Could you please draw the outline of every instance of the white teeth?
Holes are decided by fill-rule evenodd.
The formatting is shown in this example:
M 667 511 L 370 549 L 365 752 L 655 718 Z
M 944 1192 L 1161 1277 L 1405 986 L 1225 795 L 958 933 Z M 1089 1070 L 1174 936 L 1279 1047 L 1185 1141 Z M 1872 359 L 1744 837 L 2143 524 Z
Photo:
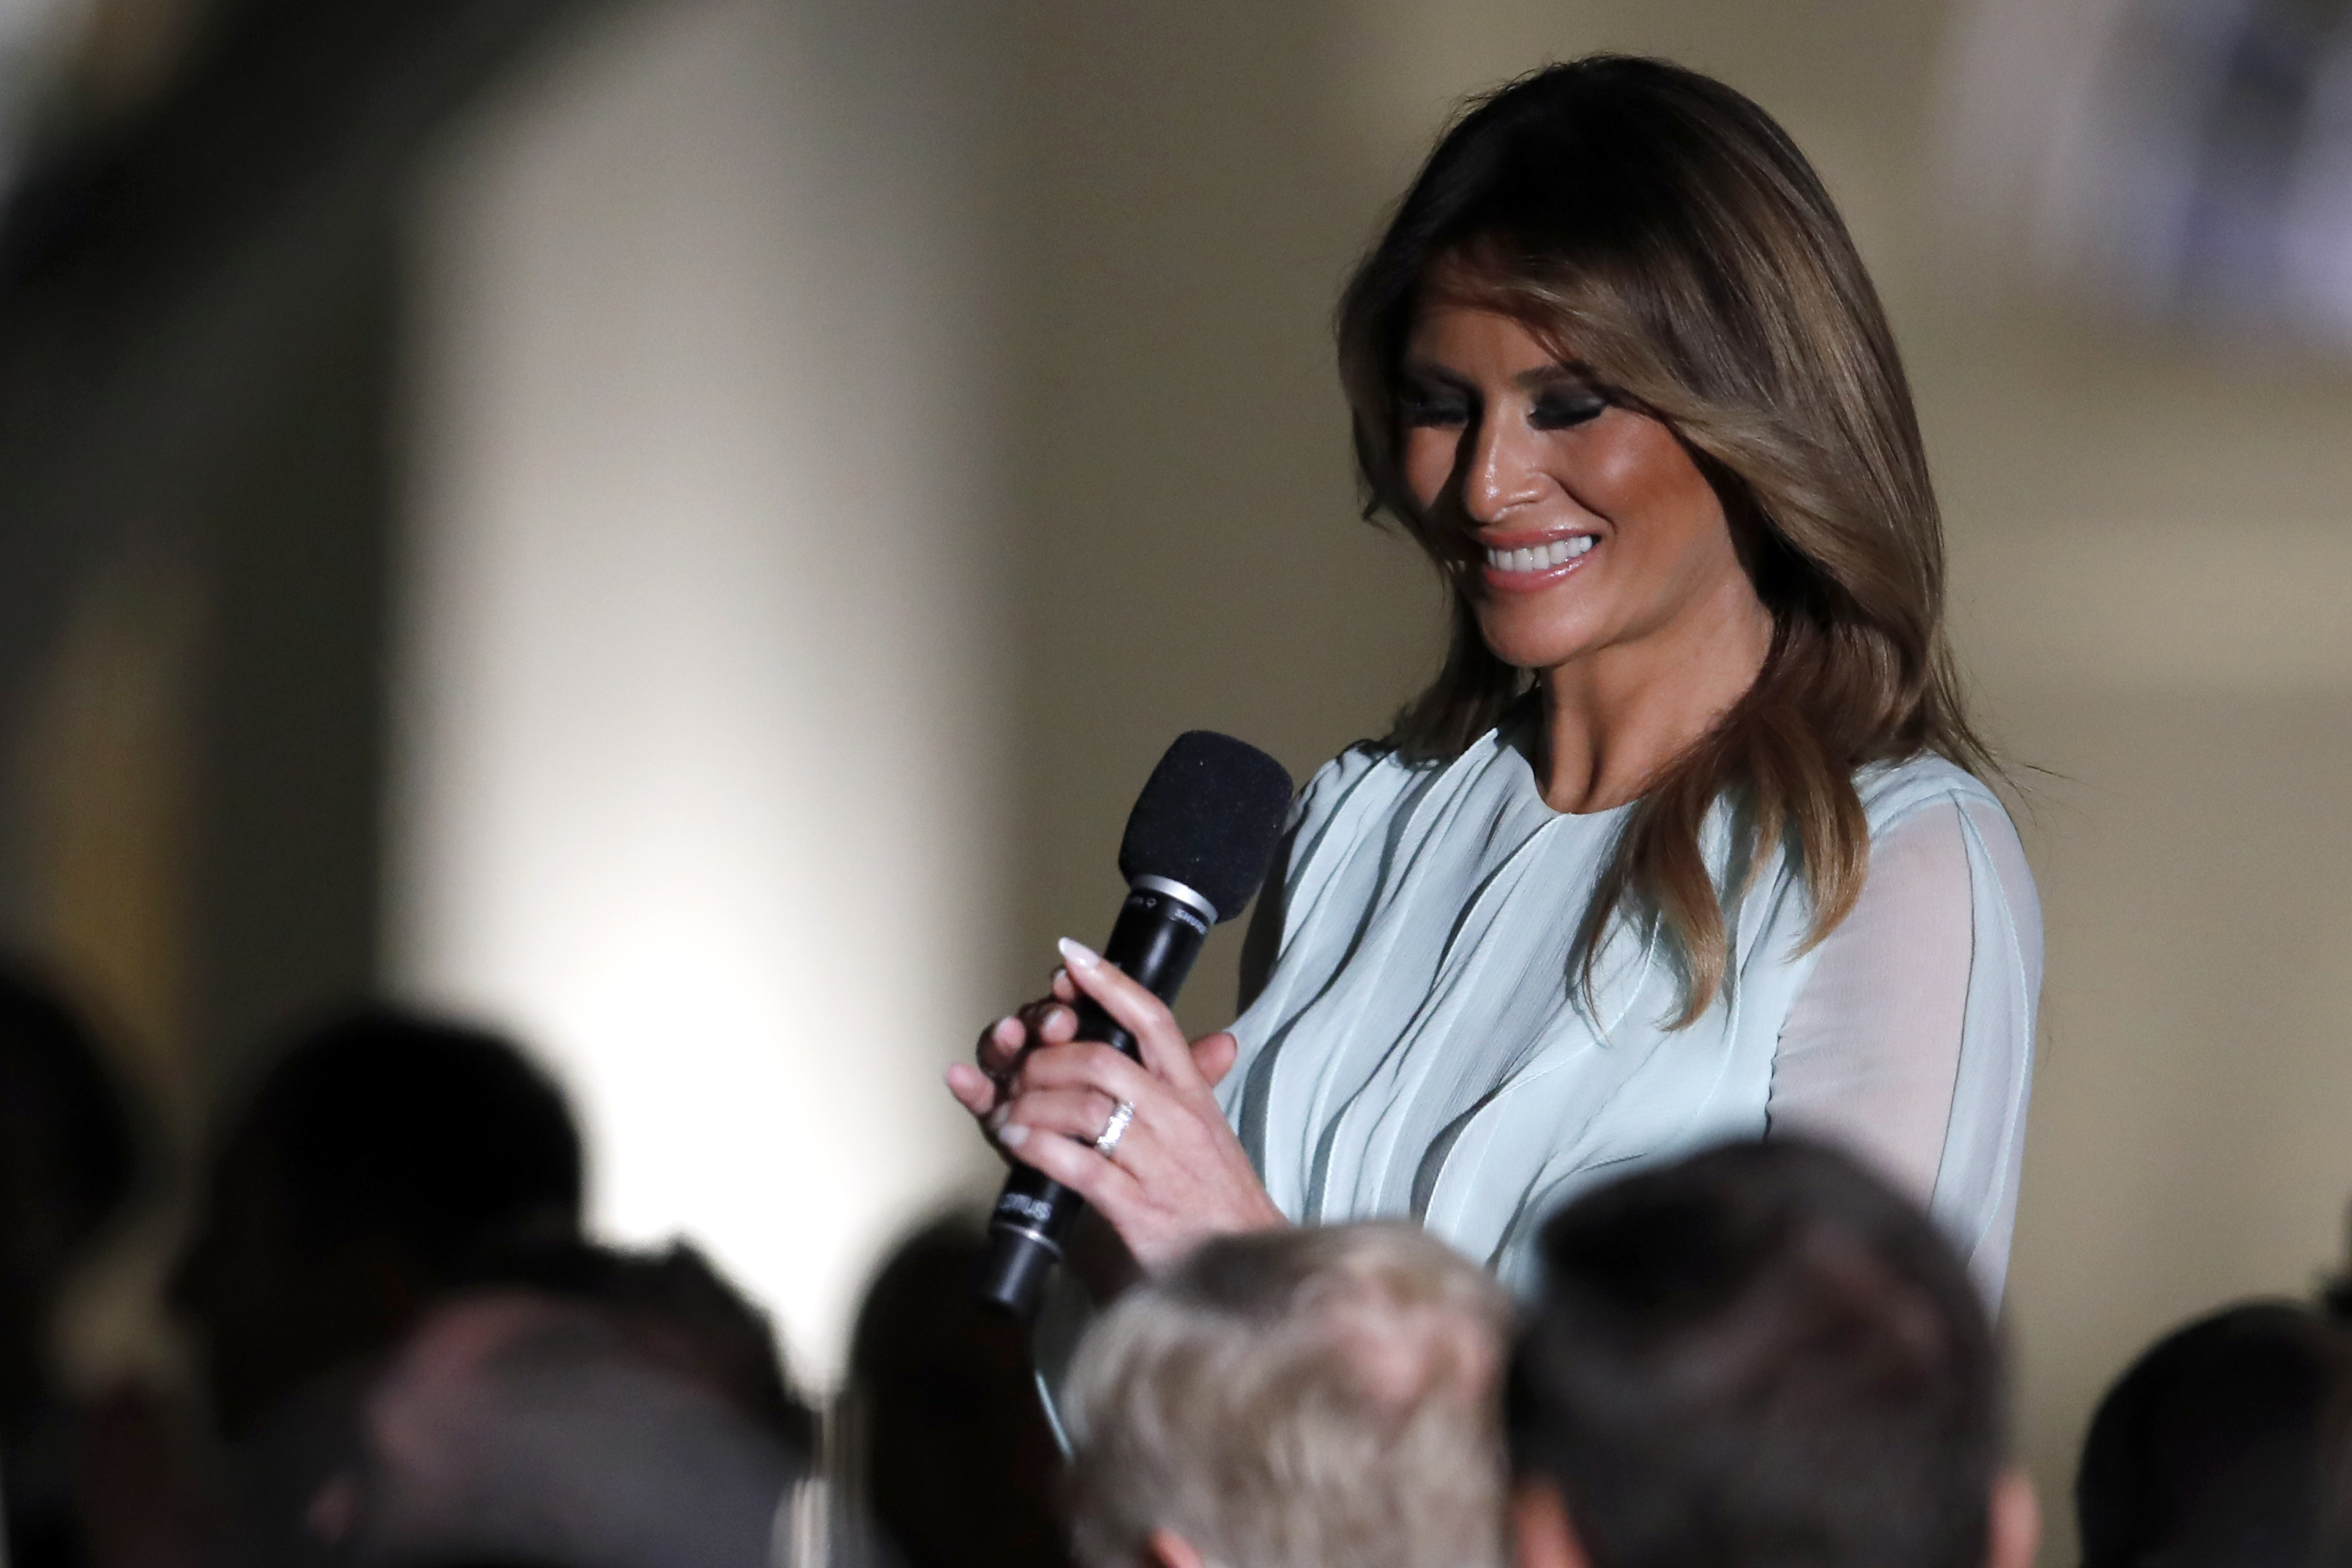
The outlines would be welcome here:
M 1489 548 L 1486 552 L 1487 563 L 1497 571 L 1524 573 L 1548 569 L 1564 564 L 1590 552 L 1595 542 L 1593 535 L 1577 535 L 1549 541 L 1540 545 L 1516 549 Z

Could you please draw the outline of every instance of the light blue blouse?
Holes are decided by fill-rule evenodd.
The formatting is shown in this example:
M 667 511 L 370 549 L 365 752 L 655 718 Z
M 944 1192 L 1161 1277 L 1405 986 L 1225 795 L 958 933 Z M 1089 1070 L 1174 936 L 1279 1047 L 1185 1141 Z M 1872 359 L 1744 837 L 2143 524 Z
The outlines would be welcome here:
M 1916 1186 L 1991 1300 L 1999 1299 L 2015 1214 L 2042 962 L 2038 904 L 2013 828 L 1996 795 L 1963 770 L 1935 757 L 1868 769 L 1856 777 L 1874 850 L 1864 902 L 1826 942 L 1801 952 L 1811 912 L 1803 886 L 1784 858 L 1730 911 L 1732 963 L 1726 990 L 1694 1026 L 1675 1031 L 1678 979 L 1660 943 L 1622 919 L 1605 933 L 1590 994 L 1576 981 L 1579 927 L 1630 808 L 1568 816 L 1546 806 L 1523 745 L 1507 725 L 1445 765 L 1411 765 L 1370 748 L 1352 749 L 1322 769 L 1300 797 L 1276 910 L 1280 942 L 1261 987 L 1233 1028 L 1242 1051 L 1220 1097 L 1276 1204 L 1300 1223 L 1409 1215 L 1526 1290 L 1540 1222 L 1577 1192 L 1639 1163 L 1778 1130 L 1801 1103 L 1825 1103 L 1824 1126 L 1888 1059 L 1928 1092 Z M 1919 859 L 1913 888 L 1874 895 L 1882 848 L 1908 824 L 1934 828 L 1949 854 Z M 1944 913 L 1926 969 L 1950 976 L 1942 1002 L 1905 994 L 1927 983 L 1901 955 L 1920 946 L 1910 932 L 1872 929 L 1908 909 Z M 1703 839 L 1719 887 L 1732 853 L 1730 813 L 1719 806 Z M 1843 966 L 1810 1001 L 1806 990 L 1823 963 Z

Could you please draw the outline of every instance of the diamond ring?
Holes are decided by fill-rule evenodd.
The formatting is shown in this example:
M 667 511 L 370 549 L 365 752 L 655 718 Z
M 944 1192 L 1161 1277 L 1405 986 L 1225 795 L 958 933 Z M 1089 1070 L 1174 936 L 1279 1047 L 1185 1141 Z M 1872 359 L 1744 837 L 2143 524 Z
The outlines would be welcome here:
M 1135 1107 L 1132 1101 L 1121 1100 L 1116 1103 L 1103 1130 L 1093 1142 L 1095 1151 L 1107 1159 L 1111 1158 L 1134 1118 Z

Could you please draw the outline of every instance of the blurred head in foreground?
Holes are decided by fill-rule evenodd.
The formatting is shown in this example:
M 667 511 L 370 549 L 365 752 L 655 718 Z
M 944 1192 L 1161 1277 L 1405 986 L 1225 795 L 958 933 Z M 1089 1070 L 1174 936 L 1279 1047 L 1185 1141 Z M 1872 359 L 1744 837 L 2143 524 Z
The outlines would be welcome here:
M 1211 1240 L 1177 1269 L 1129 1291 L 1087 1336 L 1070 1373 L 1072 1529 L 1078 1559 L 1095 1568 L 1484 1568 L 1501 1560 L 1502 1472 L 1494 1386 L 1508 1324 L 1508 1303 L 1486 1273 L 1413 1226 L 1378 1224 L 1255 1233 Z
M 244 1436 L 278 1400 L 331 1368 L 387 1347 L 485 1250 L 520 1237 L 577 1233 L 583 1163 L 579 1137 L 562 1092 L 512 1045 L 492 1034 L 379 1007 L 350 1016 L 299 1039 L 268 1073 L 216 1151 L 207 1173 L 200 1225 L 173 1279 L 173 1301 L 199 1331 L 218 1424 L 228 1436 Z
M 554 1250 L 510 1270 L 513 1279 L 454 1294 L 425 1316 L 362 1399 L 357 1462 L 320 1488 L 304 1510 L 307 1535 L 336 1561 L 388 1565 L 486 1561 L 555 1563 L 576 1568 L 767 1568 L 776 1510 L 790 1484 L 811 1466 L 811 1413 L 790 1395 L 765 1321 L 687 1247 L 640 1257 L 585 1247 Z
M 849 1373 L 857 1412 L 852 1426 L 869 1520 L 903 1568 L 1068 1568 L 1067 1537 L 1055 1505 L 1061 1458 L 1039 1405 L 1025 1328 L 980 1303 L 971 1285 L 989 1245 L 983 1218 L 960 1213 L 931 1223 L 900 1243 L 880 1268 L 860 1307 L 851 1344 Z
M 2084 1568 L 2285 1568 L 2347 1558 L 2338 1491 L 2344 1481 L 2347 1395 L 2352 1395 L 2352 1350 L 2342 1329 L 2305 1308 L 2283 1302 L 2236 1306 L 2168 1334 L 2137 1360 L 2098 1405 L 2083 1452 L 2074 1495 Z
M 35 1418 L 50 1392 L 46 1356 L 49 1317 L 69 1267 L 132 1188 L 136 1164 L 131 1112 L 84 1026 L 62 1003 L 26 977 L 0 969 L 0 1440 L 14 1436 Z
M 2004 1379 L 1994 1331 L 1960 1261 L 1917 1208 L 1843 1155 L 1797 1142 L 1734 1144 L 1622 1179 L 1571 1203 L 1544 1230 L 1542 1295 L 1509 1364 L 1507 1414 L 1519 1568 L 2027 1568 L 2038 1541 L 2038 1512 L 2023 1478 L 2004 1469 Z

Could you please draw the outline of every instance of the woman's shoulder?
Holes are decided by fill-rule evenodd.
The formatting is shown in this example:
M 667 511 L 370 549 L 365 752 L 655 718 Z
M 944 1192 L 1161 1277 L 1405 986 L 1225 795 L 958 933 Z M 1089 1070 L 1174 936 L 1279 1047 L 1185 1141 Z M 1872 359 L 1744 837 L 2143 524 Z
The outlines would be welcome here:
M 1887 901 L 1961 900 L 1972 912 L 1979 943 L 2004 929 L 2030 992 L 2039 987 L 2042 934 L 2039 894 L 2021 837 L 2002 799 L 1985 781 L 1942 757 L 1923 757 L 1864 769 L 1855 779 L 1869 821 L 1872 849 L 1869 879 Z
M 1378 801 L 1391 800 L 1408 788 L 1416 770 L 1401 759 L 1394 747 L 1379 741 L 1364 740 L 1352 743 L 1318 769 L 1299 793 L 1293 808 L 1292 826 L 1304 837 L 1313 834 L 1341 811 L 1358 812 Z
M 1985 781 L 1941 756 L 1923 756 L 1865 768 L 1855 777 L 1874 847 L 1893 851 L 1895 846 L 1940 839 L 1950 852 L 1939 859 L 1965 874 L 1973 841 L 2012 907 L 2038 910 L 2038 899 L 2022 840 L 2003 800 Z
M 1413 759 L 1388 742 L 1362 741 L 1350 745 L 1319 769 L 1297 795 L 1290 825 L 1294 845 L 1294 863 L 1319 848 L 1339 847 L 1386 837 L 1436 787 L 1459 795 L 1491 790 L 1510 793 L 1509 768 L 1497 765 L 1510 759 L 1496 731 L 1489 731 L 1452 760 Z
M 1967 810 L 1975 816 L 1993 816 L 2005 824 L 2008 820 L 2007 809 L 1996 792 L 1978 776 L 1943 756 L 1929 753 L 1895 762 L 1870 763 L 1856 773 L 1854 783 L 1874 838 L 1926 811 L 1940 806 Z

